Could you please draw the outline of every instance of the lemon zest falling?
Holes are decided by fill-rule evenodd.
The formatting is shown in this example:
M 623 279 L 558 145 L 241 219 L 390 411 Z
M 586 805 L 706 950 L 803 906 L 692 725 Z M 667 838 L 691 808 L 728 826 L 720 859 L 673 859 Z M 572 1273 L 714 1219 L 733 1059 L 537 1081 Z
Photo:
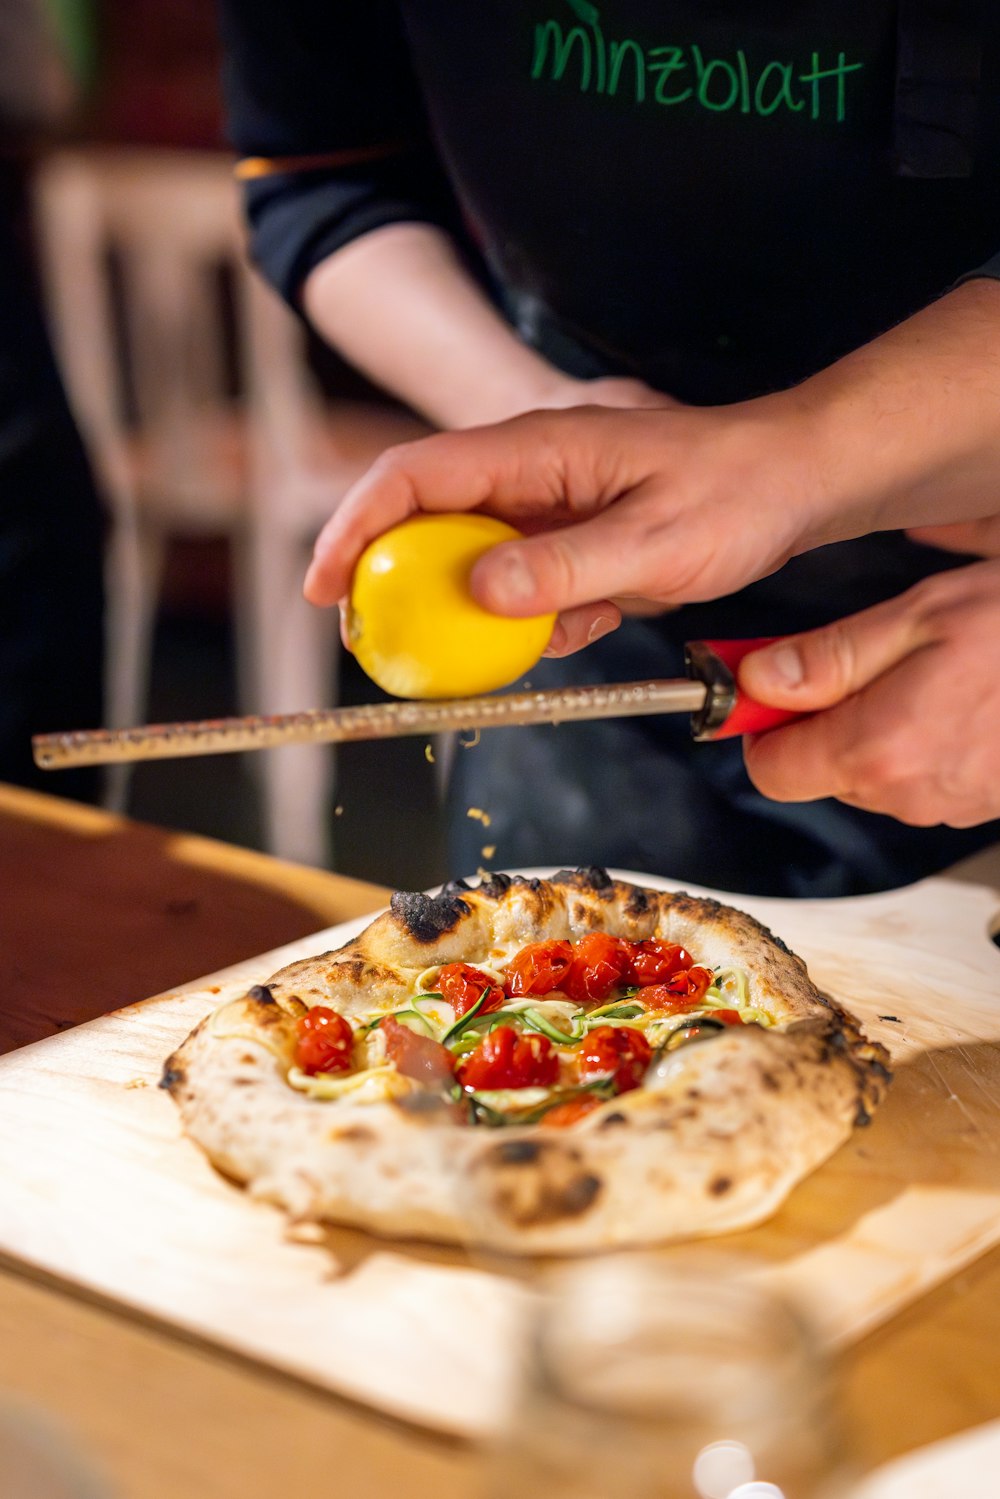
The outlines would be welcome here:
M 428 763 L 432 764 L 436 763 L 432 744 L 429 742 L 425 744 L 424 751 L 425 758 Z
M 475 820 L 479 820 L 485 828 L 490 826 L 491 818 L 489 814 L 482 809 L 475 807 L 471 807 L 467 809 L 467 817 Z

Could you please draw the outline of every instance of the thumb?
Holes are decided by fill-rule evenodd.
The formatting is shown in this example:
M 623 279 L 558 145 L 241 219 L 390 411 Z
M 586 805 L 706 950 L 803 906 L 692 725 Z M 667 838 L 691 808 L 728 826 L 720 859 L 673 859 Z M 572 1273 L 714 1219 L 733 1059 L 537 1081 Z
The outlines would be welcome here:
M 827 708 L 854 694 L 926 642 L 926 632 L 919 628 L 918 615 L 908 607 L 905 595 L 819 629 L 783 639 L 746 656 L 739 667 L 739 685 L 750 696 L 766 705 L 806 712 Z

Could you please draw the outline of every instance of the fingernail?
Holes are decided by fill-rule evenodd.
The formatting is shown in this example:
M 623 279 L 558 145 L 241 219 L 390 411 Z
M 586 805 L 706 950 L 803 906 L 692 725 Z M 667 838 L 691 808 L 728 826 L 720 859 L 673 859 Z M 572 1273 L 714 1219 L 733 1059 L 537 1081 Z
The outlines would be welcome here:
M 588 632 L 588 643 L 592 643 L 614 630 L 618 622 L 615 618 L 607 616 L 598 616 L 592 623 Z
M 503 606 L 518 606 L 531 602 L 534 598 L 536 590 L 534 578 L 519 552 L 515 550 L 504 550 L 484 564 L 489 596 L 491 604 Z M 476 572 L 481 572 L 478 566 Z
M 303 583 L 303 594 L 307 601 L 311 602 L 315 602 L 314 595 L 319 574 L 319 570 L 315 561 L 309 565 Z
M 543 653 L 544 657 L 557 657 L 562 655 L 565 651 L 567 640 L 566 630 L 559 622 L 555 623 L 549 642 Z
M 342 644 L 345 648 L 353 653 L 353 645 L 351 637 L 351 631 L 349 611 L 345 601 L 340 601 L 338 605 L 339 619 L 339 633 Z
M 800 652 L 792 646 L 785 644 L 763 653 L 760 658 L 760 663 L 776 683 L 787 688 L 793 688 L 801 686 L 804 680 L 804 669 Z

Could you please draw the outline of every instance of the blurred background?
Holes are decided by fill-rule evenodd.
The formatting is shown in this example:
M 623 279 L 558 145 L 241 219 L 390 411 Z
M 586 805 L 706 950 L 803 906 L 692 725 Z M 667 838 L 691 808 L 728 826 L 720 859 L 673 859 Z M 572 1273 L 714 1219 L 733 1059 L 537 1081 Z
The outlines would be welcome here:
M 380 694 L 338 645 L 335 619 L 304 604 L 299 593 L 314 535 L 343 492 L 385 446 L 412 434 L 415 422 L 317 344 L 246 265 L 237 190 L 224 137 L 214 8 L 200 0 L 2 0 L 0 7 L 3 204 L 46 326 L 100 504 L 105 589 L 104 694 L 99 714 L 66 692 L 43 694 L 30 708 L 30 731 L 270 712 L 375 700 Z M 142 820 L 201 833 L 405 889 L 444 878 L 440 757 L 421 740 L 339 749 L 300 748 L 118 768 L 98 787 L 47 775 L 34 782 L 45 791 L 91 796 Z M 41 570 L 31 593 L 49 636 L 48 656 L 31 666 L 31 684 L 87 685 L 86 604 L 75 601 L 84 555 L 68 546 L 61 589 Z M 45 457 L 1 481 L 6 529 L 39 495 L 59 493 L 49 525 L 63 537 L 72 530 L 75 483 L 59 467 L 72 442 L 61 429 L 44 443 Z M 4 332 L 14 391 L 0 415 L 8 424 L 38 340 L 19 325 Z M 31 781 L 32 769 L 4 762 L 0 779 Z M 6 587 L 7 614 L 26 611 Z

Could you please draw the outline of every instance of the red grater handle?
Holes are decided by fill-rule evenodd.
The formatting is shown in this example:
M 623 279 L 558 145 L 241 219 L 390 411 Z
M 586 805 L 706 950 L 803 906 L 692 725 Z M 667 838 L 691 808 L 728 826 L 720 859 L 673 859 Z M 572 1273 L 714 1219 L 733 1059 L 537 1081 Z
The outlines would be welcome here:
M 693 730 L 700 740 L 714 740 L 763 732 L 791 722 L 803 716 L 796 711 L 764 705 L 751 698 L 738 687 L 737 669 L 744 656 L 783 637 L 776 636 L 737 640 L 714 640 L 694 642 L 687 647 L 688 670 L 690 675 L 704 681 L 709 689 L 705 709 L 696 718 Z

